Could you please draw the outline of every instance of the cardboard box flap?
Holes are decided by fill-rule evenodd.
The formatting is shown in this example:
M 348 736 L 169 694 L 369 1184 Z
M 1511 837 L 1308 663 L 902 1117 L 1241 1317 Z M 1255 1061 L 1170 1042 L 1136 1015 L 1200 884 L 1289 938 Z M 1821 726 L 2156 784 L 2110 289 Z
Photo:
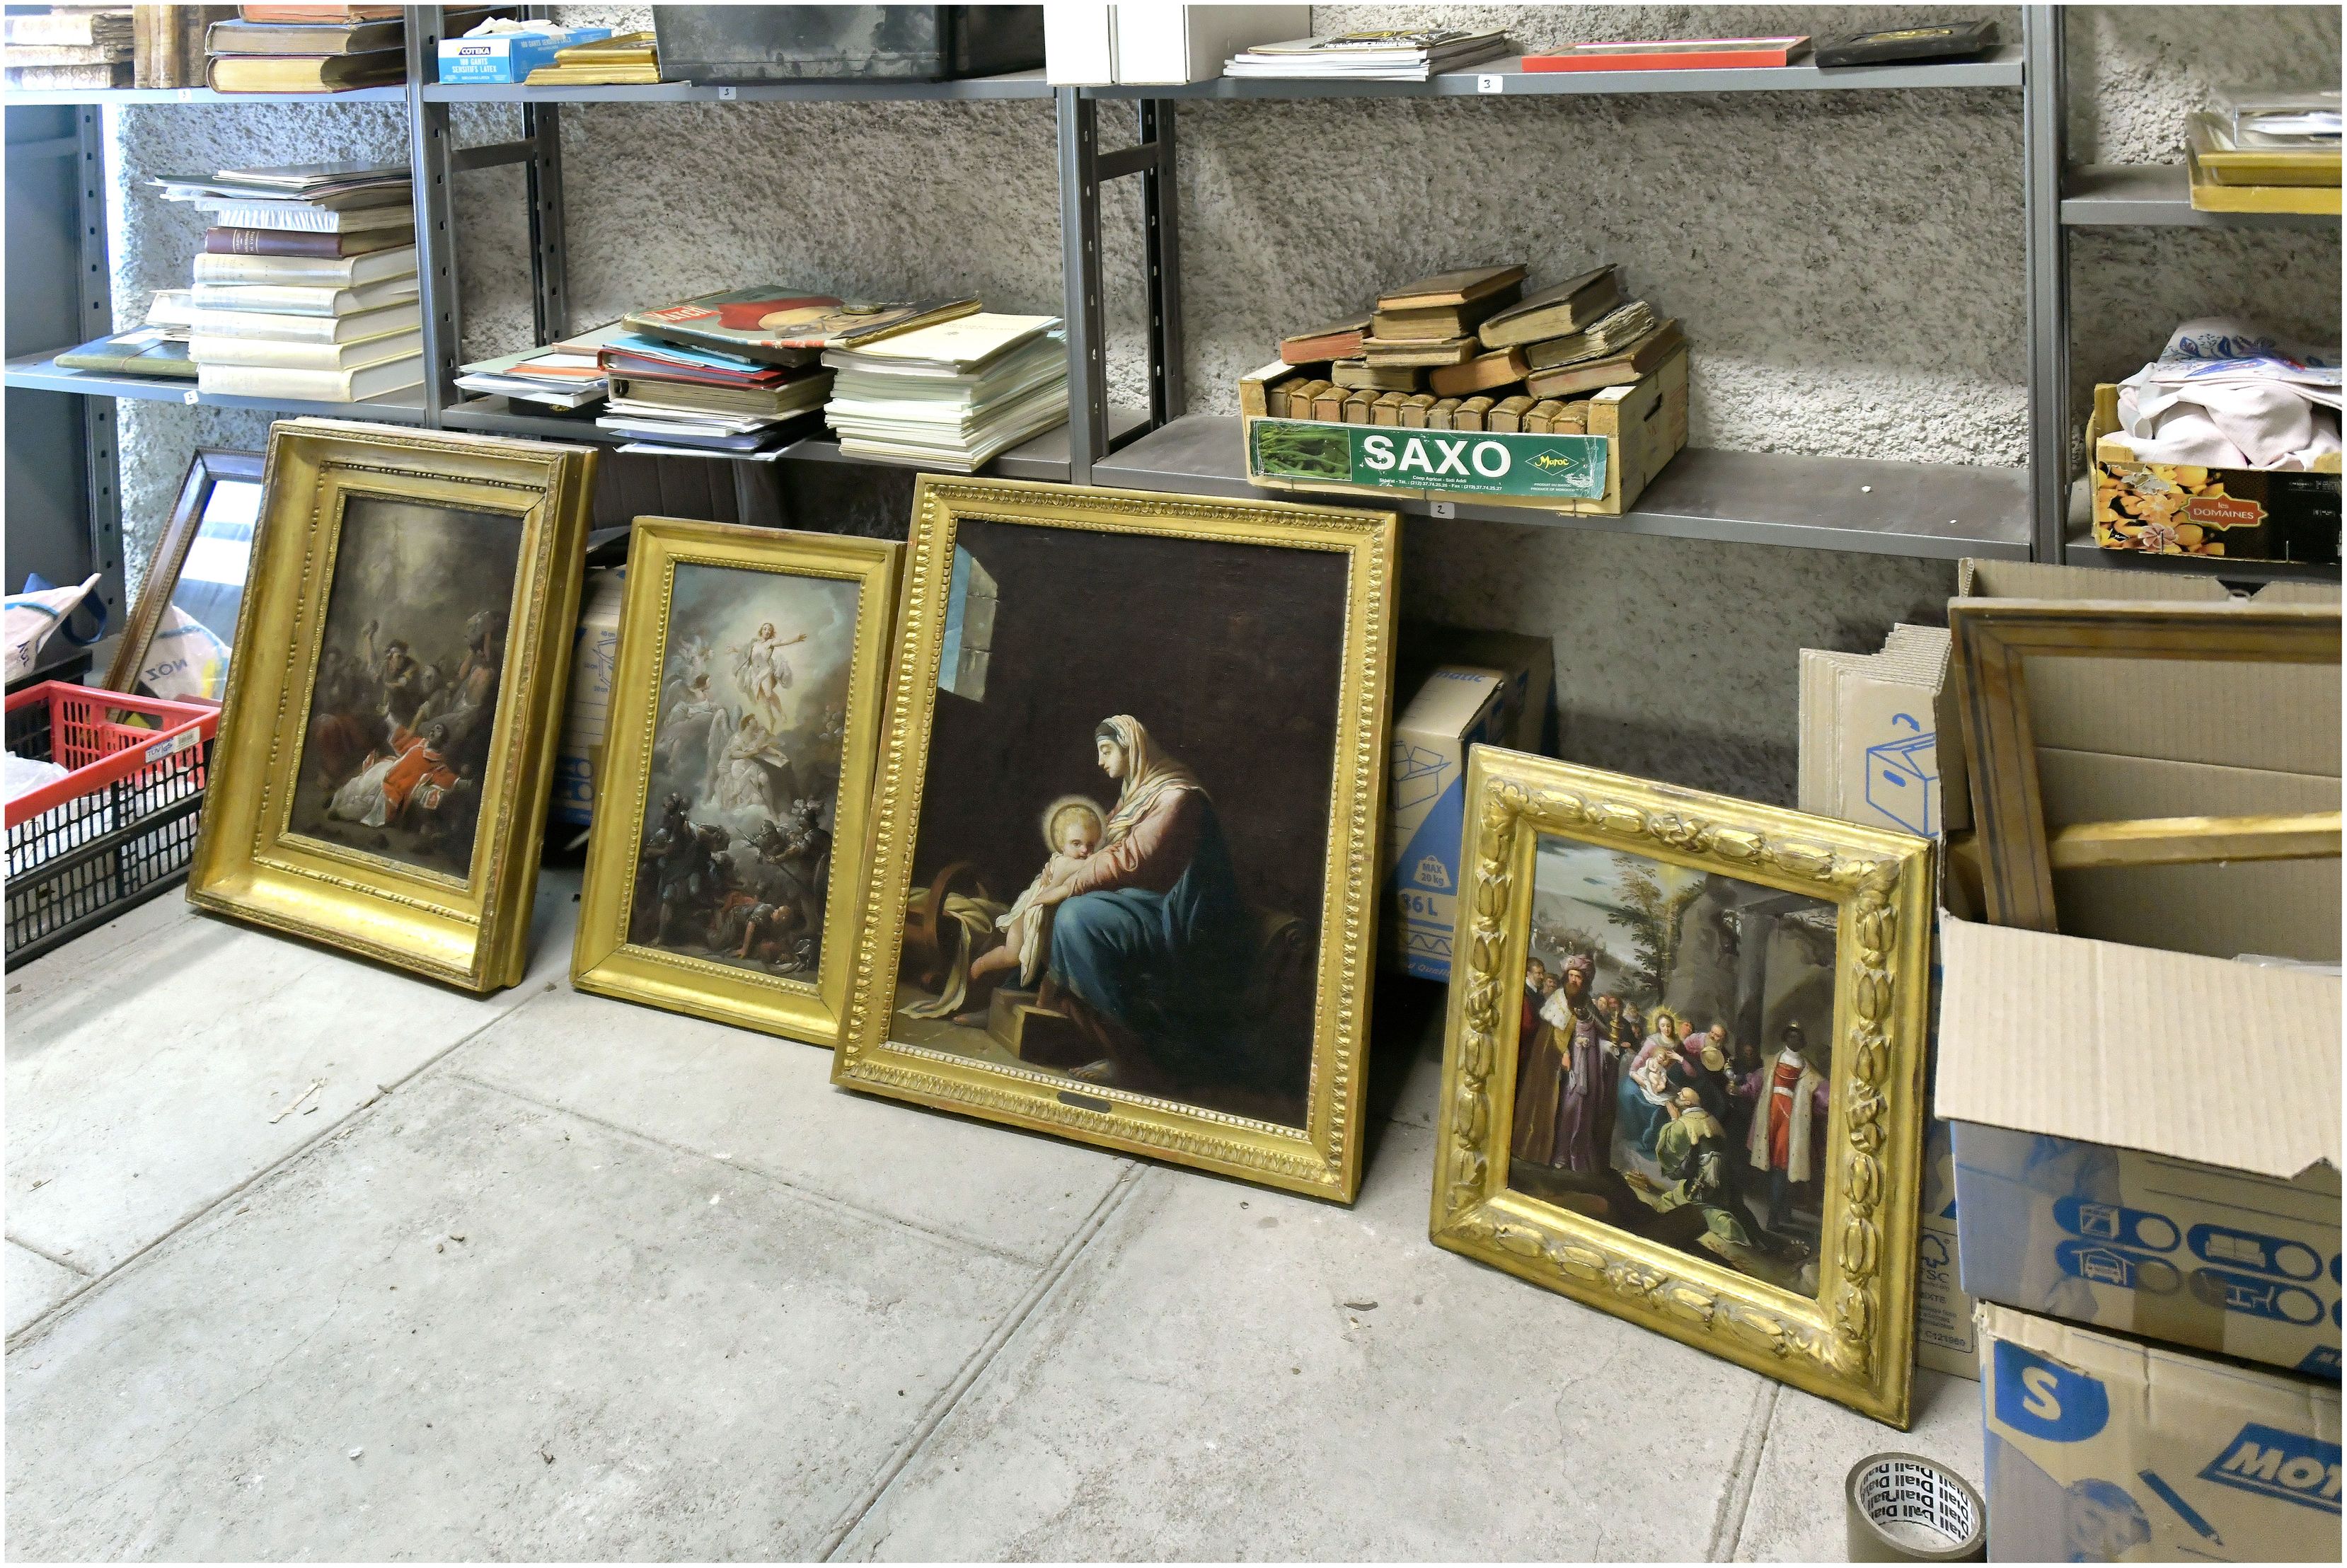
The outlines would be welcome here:
M 2342 1167 L 2342 981 L 2334 977 L 1979 924 L 1942 917 L 1943 973 L 1935 1099 L 1936 1114 L 1947 1118 L 2143 1151 L 2288 1180 L 2320 1161 Z

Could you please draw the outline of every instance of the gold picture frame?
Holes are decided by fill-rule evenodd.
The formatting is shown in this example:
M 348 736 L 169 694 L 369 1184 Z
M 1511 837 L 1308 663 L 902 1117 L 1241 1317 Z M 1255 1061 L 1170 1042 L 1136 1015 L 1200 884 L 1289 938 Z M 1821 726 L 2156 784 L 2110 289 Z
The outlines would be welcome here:
M 834 1065 L 834 1082 L 1348 1203 L 1357 1189 L 1387 739 L 1398 519 L 1394 514 L 1282 503 L 1210 500 L 1033 483 L 923 477 L 918 480 L 873 818 L 871 878 L 846 1030 Z M 932 946 L 962 861 L 914 877 L 917 852 L 950 861 L 958 844 L 924 845 L 925 820 L 990 790 L 955 737 L 1034 708 L 1046 678 L 1084 692 L 1050 733 L 1061 765 L 1017 774 L 1022 805 L 982 813 L 1029 845 L 1032 806 L 1107 772 L 1121 792 L 1175 775 L 1208 796 L 1220 787 L 1240 850 L 1219 874 L 1230 887 L 1286 854 L 1310 866 L 1308 908 L 1262 911 L 1233 891 L 1225 909 L 1247 908 L 1264 944 L 1246 952 L 1250 985 L 1281 980 L 1262 1018 L 1284 1020 L 1273 1054 L 1288 1087 L 1278 1115 L 1232 1109 L 1204 1091 L 1165 1091 L 945 1046 L 944 1017 L 929 1041 L 908 1040 L 899 986 L 909 929 Z M 1194 677 L 1184 691 L 1245 694 L 1240 721 L 1169 723 L 1152 742 L 1107 695 L 1157 678 L 1117 660 L 1067 653 L 1032 629 L 1070 614 L 1093 617 L 1099 638 L 1128 638 L 1132 662 L 1224 660 L 1234 670 L 1309 621 L 1309 677 L 1275 668 L 1268 686 Z M 1292 743 L 1315 782 L 1284 795 L 1245 781 Z M 1133 564 L 1119 609 L 1104 609 L 1101 560 Z M 1228 634 L 1243 605 L 1263 612 L 1247 636 Z M 1053 838 L 1067 794 L 1040 815 L 1045 842 Z M 1157 745 L 1176 759 L 1171 768 L 1134 761 Z M 1061 907 L 1054 936 L 1087 924 Z M 990 935 L 999 899 L 970 923 Z M 1061 978 L 1054 955 L 1038 999 Z M 989 577 L 1009 559 L 1024 576 Z M 933 764 L 952 774 L 932 790 Z M 1030 1027 L 1049 1006 L 1022 1011 Z
M 196 907 L 333 946 L 477 992 L 521 979 L 583 569 L 596 457 L 593 448 L 304 417 L 272 426 L 262 508 L 188 890 Z
M 572 969 L 577 989 L 833 1047 L 845 1017 L 868 863 L 864 855 L 903 545 L 891 541 L 658 518 L 636 518 Z M 654 788 L 684 804 L 683 820 L 723 815 L 731 827 L 702 824 L 754 856 L 749 874 L 720 869 L 718 887 L 695 888 L 690 907 L 663 944 Z M 829 800 L 795 851 L 780 838 L 781 802 L 760 798 L 774 767 L 756 761 L 764 730 L 743 671 L 757 659 L 778 656 L 802 665 L 777 733 L 798 765 L 785 794 L 811 787 Z M 760 630 L 812 606 L 821 630 L 773 636 L 776 655 L 757 654 L 757 634 L 745 625 L 733 645 L 672 635 L 682 600 L 696 628 L 766 618 Z M 726 740 L 749 733 L 735 769 L 752 779 L 743 796 L 719 798 Z M 678 883 L 720 865 L 671 834 L 680 856 Z M 719 584 L 733 577 L 777 579 L 762 599 L 742 583 Z M 718 671 L 717 696 L 710 696 L 712 654 L 730 654 L 734 670 Z M 827 788 L 813 774 L 823 764 L 835 748 L 838 764 Z M 806 655 L 779 653 L 808 636 L 822 640 Z M 835 617 L 841 593 L 854 596 L 844 625 Z M 779 835 L 766 849 L 754 842 L 763 830 Z
M 1931 845 L 1922 839 L 1481 746 L 1471 752 L 1465 787 L 1469 825 L 1449 1010 L 1430 1235 L 1436 1244 L 1901 1428 L 1909 1419 L 1927 1020 Z M 1544 843 L 1705 874 L 1832 911 L 1831 1038 L 1816 1237 L 1813 1295 L 1757 1277 L 1693 1246 L 1674 1246 L 1511 1185 L 1520 1048 L 1538 856 Z

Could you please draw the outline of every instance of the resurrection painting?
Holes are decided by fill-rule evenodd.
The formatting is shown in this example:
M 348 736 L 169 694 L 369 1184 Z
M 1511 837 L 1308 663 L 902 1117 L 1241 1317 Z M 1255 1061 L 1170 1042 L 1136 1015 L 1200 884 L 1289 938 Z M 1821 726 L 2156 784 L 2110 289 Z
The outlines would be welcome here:
M 359 495 L 344 509 L 287 831 L 463 880 L 470 876 L 484 777 L 499 705 L 524 520 L 518 516 Z
M 774 975 L 810 978 L 819 969 L 860 588 L 859 582 L 687 561 L 674 567 L 649 774 L 649 807 L 640 833 L 627 938 L 631 944 Z
M 1542 835 L 1537 848 L 1522 991 L 1507 1185 L 1671 1247 L 1695 1251 L 1781 1288 L 1816 1297 L 1823 1201 L 1819 1178 L 1828 1141 L 1838 910 L 1825 900 L 1605 846 Z

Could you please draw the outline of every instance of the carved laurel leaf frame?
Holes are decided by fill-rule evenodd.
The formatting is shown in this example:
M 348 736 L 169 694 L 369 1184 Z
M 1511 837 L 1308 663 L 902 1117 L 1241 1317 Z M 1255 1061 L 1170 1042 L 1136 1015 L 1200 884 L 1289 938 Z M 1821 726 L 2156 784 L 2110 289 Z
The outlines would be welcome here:
M 872 865 L 846 1022 L 834 1063 L 833 1082 L 1349 1203 L 1359 1184 L 1361 1110 L 1377 907 L 1377 842 L 1382 825 L 1398 523 L 1396 513 L 1259 501 L 1228 501 L 1015 481 L 923 477 L 918 480 L 900 600 L 897 645 L 872 813 Z M 1119 1089 L 1090 1087 L 1056 1073 L 990 1062 L 890 1039 L 958 520 L 965 516 L 1010 524 L 1331 552 L 1347 558 L 1344 656 L 1333 700 L 1337 710 L 1316 974 L 1312 1059 L 1305 1127 L 1288 1127 Z
M 1441 1245 L 1904 1429 L 1909 1417 L 1928 988 L 1931 845 L 1922 839 L 1487 747 L 1474 748 L 1466 781 L 1469 823 L 1449 1011 L 1430 1237 Z M 1816 897 L 1837 907 L 1834 1029 L 1818 1296 L 1814 1300 L 1506 1187 L 1519 1027 L 1538 843 L 1543 835 L 1601 846 Z

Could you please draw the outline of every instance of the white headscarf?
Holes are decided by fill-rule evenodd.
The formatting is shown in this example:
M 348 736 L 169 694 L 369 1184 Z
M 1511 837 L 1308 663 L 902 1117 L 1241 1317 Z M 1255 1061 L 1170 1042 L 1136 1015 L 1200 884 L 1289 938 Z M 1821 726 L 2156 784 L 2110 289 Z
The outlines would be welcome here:
M 1156 749 L 1145 727 L 1133 716 L 1119 713 L 1104 720 L 1100 727 L 1110 731 L 1127 761 L 1119 798 L 1106 824 L 1106 844 L 1120 842 L 1167 792 L 1185 789 L 1205 794 L 1202 784 L 1185 765 Z

